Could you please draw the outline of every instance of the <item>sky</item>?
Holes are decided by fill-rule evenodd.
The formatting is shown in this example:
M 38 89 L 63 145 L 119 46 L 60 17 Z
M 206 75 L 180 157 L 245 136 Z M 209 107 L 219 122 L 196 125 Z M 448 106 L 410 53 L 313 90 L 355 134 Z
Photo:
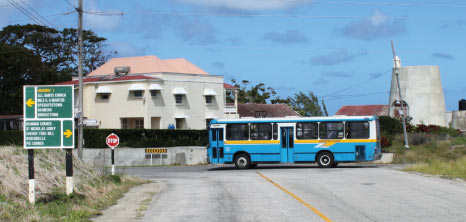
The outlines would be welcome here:
M 447 110 L 458 110 L 458 101 L 466 98 L 466 2 L 458 0 L 424 1 L 387 0 L 383 1 L 357 0 L 198 0 L 98 0 L 83 0 L 84 16 L 84 29 L 91 29 L 99 36 L 107 38 L 108 50 L 118 51 L 118 57 L 154 55 L 162 59 L 185 58 L 212 75 L 223 75 L 227 84 L 232 79 L 249 81 L 253 84 L 263 83 L 275 89 L 280 97 L 285 98 L 301 91 L 305 93 L 311 91 L 326 103 L 329 114 L 334 114 L 342 105 L 359 105 L 388 104 L 393 58 L 391 43 L 393 39 L 397 56 L 401 58 L 402 66 L 425 65 L 439 65 Z M 0 0 L 0 27 L 16 24 L 42 24 L 58 29 L 77 27 L 77 14 L 75 10 L 79 0 Z

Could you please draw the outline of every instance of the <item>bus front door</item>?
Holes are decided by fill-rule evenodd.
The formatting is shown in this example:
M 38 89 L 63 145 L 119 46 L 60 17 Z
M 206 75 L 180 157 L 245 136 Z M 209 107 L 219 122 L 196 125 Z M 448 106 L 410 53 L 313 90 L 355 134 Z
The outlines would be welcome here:
M 224 141 L 223 134 L 224 130 L 220 129 L 212 128 L 210 131 L 210 145 L 212 154 L 211 155 L 211 163 L 224 163 Z
M 294 128 L 292 127 L 281 127 L 281 163 L 293 163 L 294 161 L 294 136 L 293 131 L 294 133 Z

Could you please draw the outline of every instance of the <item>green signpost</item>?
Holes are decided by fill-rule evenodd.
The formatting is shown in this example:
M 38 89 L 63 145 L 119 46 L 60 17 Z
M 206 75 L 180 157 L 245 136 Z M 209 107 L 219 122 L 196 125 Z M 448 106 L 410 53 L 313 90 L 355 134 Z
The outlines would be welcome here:
M 72 85 L 58 86 L 53 86 L 41 85 L 39 86 L 24 86 L 24 149 L 31 149 L 54 148 L 74 148 L 74 114 L 73 110 L 74 98 L 74 91 Z

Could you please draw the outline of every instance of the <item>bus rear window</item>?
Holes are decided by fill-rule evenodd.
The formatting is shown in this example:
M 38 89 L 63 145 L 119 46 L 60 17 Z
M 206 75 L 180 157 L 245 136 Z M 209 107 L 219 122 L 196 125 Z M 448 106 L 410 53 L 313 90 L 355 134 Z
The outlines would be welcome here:
M 346 122 L 345 125 L 345 130 L 346 138 L 359 139 L 365 139 L 369 138 L 369 122 Z
M 229 140 L 248 140 L 249 138 L 249 125 L 247 124 L 227 124 L 226 127 L 226 139 Z
M 321 139 L 342 139 L 344 135 L 343 124 L 342 122 L 321 122 L 319 125 L 319 135 Z

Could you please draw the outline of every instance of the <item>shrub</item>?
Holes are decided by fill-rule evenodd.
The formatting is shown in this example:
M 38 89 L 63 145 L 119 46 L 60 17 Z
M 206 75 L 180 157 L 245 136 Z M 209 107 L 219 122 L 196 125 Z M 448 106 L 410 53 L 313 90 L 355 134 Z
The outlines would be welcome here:
M 392 143 L 391 142 L 387 137 L 383 136 L 381 138 L 381 144 L 382 148 L 386 148 L 390 146 L 391 146 Z
M 394 135 L 398 134 L 403 133 L 403 130 L 401 121 L 397 119 L 387 116 L 380 116 L 379 119 L 381 133 L 387 135 Z

